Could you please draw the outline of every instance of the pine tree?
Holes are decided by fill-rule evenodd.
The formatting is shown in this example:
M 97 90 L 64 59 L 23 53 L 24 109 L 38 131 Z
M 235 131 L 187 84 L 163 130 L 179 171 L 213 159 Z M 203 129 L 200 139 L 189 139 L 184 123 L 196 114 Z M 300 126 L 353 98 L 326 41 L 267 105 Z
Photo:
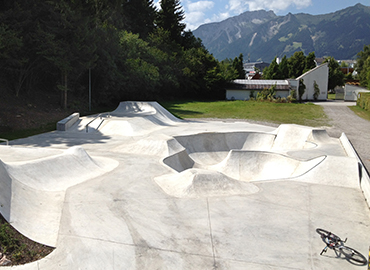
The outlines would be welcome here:
M 181 45 L 182 33 L 186 26 L 182 21 L 184 20 L 185 16 L 179 0 L 161 0 L 161 9 L 158 13 L 157 24 L 158 27 L 162 28 L 170 33 L 170 36 L 172 40 Z
M 146 39 L 150 33 L 154 31 L 155 25 L 155 21 L 157 13 L 152 0 L 137 0 L 133 1 L 127 1 L 123 6 L 123 13 L 125 24 L 126 30 L 136 34 L 139 34 L 140 38 Z
M 242 53 L 238 56 L 240 57 L 235 57 L 233 61 L 233 65 L 234 69 L 237 71 L 238 77 L 236 78 L 241 79 L 245 79 L 245 72 L 243 64 L 243 55 Z

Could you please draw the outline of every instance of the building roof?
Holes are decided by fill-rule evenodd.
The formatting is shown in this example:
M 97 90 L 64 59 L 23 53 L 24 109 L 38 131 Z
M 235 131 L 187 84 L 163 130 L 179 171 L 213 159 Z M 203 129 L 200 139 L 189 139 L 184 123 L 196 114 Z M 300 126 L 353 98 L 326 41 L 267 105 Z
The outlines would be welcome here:
M 300 81 L 299 80 L 303 78 L 308 74 L 316 70 L 329 65 L 329 63 L 325 62 L 327 63 L 324 63 L 306 72 L 294 80 Z
M 266 88 L 270 88 L 271 86 L 276 85 L 276 90 L 289 90 L 290 86 L 290 85 L 289 81 L 285 80 L 254 80 L 238 79 L 233 81 L 233 85 L 235 89 L 242 90 L 262 90 Z

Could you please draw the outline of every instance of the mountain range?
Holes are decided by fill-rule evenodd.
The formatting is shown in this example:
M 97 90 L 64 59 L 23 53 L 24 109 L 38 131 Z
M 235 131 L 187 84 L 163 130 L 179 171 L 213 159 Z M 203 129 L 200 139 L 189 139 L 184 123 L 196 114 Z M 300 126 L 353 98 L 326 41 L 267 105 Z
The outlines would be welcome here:
M 202 25 L 193 31 L 194 36 L 198 37 L 202 40 L 205 47 L 219 60 L 237 57 L 241 52 L 245 60 L 270 62 L 276 57 L 282 58 L 285 54 L 289 58 L 295 51 L 302 51 L 307 55 L 314 50 L 316 57 L 332 56 L 338 60 L 355 59 L 357 55 L 365 46 L 370 44 L 370 7 L 360 4 L 335 12 L 321 15 L 312 15 L 303 13 L 295 14 L 290 13 L 285 16 L 278 16 L 272 11 L 261 10 L 257 11 L 248 11 L 220 22 L 210 23 Z

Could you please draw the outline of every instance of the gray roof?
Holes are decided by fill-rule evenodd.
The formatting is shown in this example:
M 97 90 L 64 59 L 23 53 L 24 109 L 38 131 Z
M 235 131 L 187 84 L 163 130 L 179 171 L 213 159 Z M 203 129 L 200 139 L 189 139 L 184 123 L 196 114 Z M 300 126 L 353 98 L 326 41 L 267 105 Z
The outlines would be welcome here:
M 233 81 L 233 85 L 236 89 L 245 90 L 251 89 L 252 90 L 262 90 L 266 88 L 270 88 L 271 86 L 276 85 L 276 90 L 289 90 L 290 86 L 290 85 L 289 81 L 285 80 L 254 80 L 238 79 Z

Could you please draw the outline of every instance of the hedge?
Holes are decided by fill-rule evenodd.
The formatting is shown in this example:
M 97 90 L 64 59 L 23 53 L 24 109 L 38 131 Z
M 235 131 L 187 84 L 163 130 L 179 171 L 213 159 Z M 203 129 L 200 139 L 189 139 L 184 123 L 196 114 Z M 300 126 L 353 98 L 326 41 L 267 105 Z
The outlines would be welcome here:
M 362 92 L 360 92 L 357 101 L 357 106 L 359 106 L 364 109 L 370 111 L 370 93 Z

